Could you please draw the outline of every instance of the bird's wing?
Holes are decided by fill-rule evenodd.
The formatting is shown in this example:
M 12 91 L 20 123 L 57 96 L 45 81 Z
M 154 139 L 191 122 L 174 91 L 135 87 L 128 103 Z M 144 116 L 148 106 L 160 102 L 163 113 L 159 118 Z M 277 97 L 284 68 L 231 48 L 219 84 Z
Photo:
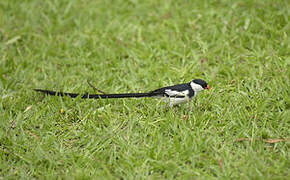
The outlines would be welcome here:
M 189 95 L 189 90 L 179 91 L 174 90 L 170 89 L 166 89 L 165 91 L 165 95 L 166 94 L 170 97 L 174 97 L 178 96 L 179 98 L 179 96 L 184 97 Z
M 187 97 L 185 96 L 191 97 L 195 94 L 194 93 L 191 88 L 190 85 L 186 84 L 179 84 L 177 85 L 164 87 L 153 91 L 151 93 L 158 95 L 160 95 L 170 97 L 182 98 Z

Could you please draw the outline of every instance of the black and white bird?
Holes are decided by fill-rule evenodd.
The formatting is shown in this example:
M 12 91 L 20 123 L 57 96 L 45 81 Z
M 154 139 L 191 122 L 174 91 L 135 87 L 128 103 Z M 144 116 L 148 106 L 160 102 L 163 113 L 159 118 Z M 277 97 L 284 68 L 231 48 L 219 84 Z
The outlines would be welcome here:
M 154 97 L 163 98 L 168 102 L 171 107 L 179 104 L 188 102 L 201 91 L 206 89 L 209 90 L 210 88 L 206 81 L 205 81 L 201 79 L 195 79 L 188 83 L 179 84 L 171 86 L 168 86 L 161 88 L 145 93 L 134 93 L 112 94 L 83 94 L 82 93 L 81 98 L 85 99 L 89 98 L 90 99 L 96 99 L 117 98 L 133 98 L 150 97 Z M 76 98 L 77 97 L 81 95 L 78 93 L 73 93 L 59 92 L 47 90 L 37 89 L 33 89 L 36 91 L 55 96 L 68 96 L 72 98 Z

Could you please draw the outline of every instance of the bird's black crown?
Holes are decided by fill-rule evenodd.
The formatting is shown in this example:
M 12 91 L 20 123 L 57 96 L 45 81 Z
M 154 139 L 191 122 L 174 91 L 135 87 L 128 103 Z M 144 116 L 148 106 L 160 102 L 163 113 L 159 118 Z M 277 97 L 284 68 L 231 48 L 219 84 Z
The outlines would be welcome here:
M 207 82 L 201 79 L 195 79 L 191 81 L 202 86 L 202 88 L 206 89 L 208 85 Z

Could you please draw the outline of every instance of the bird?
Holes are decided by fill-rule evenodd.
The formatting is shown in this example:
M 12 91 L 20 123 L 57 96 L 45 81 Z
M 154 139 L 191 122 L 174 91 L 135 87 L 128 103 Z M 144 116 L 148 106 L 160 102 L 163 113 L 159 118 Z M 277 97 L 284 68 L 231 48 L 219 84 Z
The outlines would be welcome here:
M 171 107 L 179 104 L 188 102 L 194 98 L 198 93 L 206 89 L 206 90 L 210 90 L 210 87 L 207 82 L 201 79 L 194 79 L 188 83 L 184 83 L 170 86 L 163 87 L 149 92 L 141 93 L 132 93 L 110 94 L 84 94 L 76 93 L 60 92 L 48 90 L 38 89 L 34 89 L 35 91 L 54 96 L 67 96 L 73 98 L 77 98 L 75 97 L 81 96 L 82 99 L 96 99 L 119 98 L 136 98 L 149 97 L 162 98 L 167 102 L 169 102 L 169 106 Z

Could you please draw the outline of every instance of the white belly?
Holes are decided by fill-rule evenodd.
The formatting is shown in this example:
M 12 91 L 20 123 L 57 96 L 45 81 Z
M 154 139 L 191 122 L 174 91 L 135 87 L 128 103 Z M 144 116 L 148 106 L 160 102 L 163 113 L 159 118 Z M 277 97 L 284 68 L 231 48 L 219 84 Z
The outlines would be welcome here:
M 169 97 L 165 97 L 165 99 L 164 100 L 169 103 L 170 107 L 175 106 L 173 105 L 177 105 L 183 103 L 184 103 L 188 102 L 192 99 L 187 97 L 183 98 L 179 98 Z

